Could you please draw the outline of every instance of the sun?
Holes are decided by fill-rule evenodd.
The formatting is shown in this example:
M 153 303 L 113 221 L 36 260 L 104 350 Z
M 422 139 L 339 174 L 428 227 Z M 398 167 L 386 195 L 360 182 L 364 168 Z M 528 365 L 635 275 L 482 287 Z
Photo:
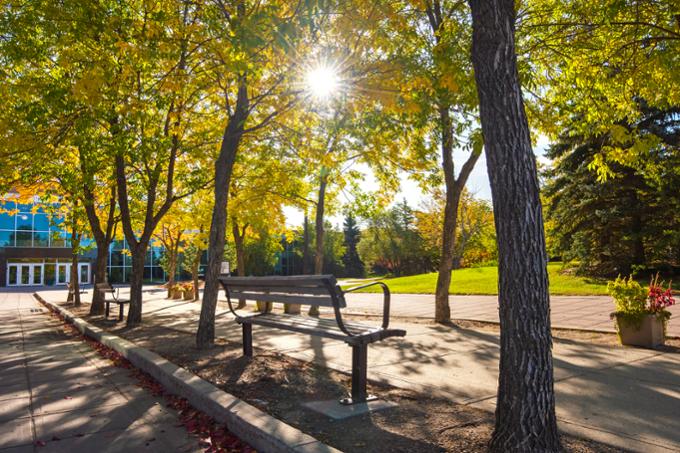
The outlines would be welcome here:
M 319 65 L 308 70 L 305 77 L 305 83 L 307 91 L 315 98 L 321 100 L 326 100 L 332 97 L 339 92 L 340 84 L 340 77 L 336 69 L 330 66 L 323 65 Z

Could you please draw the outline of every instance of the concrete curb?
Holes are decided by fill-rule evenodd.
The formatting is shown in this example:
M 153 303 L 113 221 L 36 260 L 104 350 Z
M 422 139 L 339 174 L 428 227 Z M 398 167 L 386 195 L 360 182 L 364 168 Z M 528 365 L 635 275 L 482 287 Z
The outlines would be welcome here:
M 289 453 L 340 453 L 340 451 L 319 441 L 311 436 L 267 414 L 253 406 L 223 391 L 192 373 L 176 365 L 150 350 L 140 347 L 129 341 L 111 334 L 75 316 L 69 311 L 51 302 L 50 303 L 34 292 L 34 297 L 44 304 L 60 314 L 83 334 L 115 350 L 127 359 L 136 367 L 147 373 L 164 386 L 167 391 L 187 399 L 195 408 L 204 412 L 218 421 L 225 424 L 230 431 L 259 451 Z

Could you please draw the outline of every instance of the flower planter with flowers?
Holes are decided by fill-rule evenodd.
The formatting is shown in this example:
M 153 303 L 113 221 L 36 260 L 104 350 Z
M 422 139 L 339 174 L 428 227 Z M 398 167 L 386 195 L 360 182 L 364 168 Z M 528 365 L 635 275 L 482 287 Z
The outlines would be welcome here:
M 182 284 L 183 294 L 183 299 L 186 300 L 193 300 L 194 296 L 193 283 L 191 282 L 186 282 Z
M 625 345 L 640 346 L 650 348 L 664 345 L 666 326 L 671 314 L 666 308 L 675 304 L 670 284 L 665 289 L 662 282 L 658 282 L 658 274 L 650 283 L 648 288 L 644 288 L 630 276 L 626 279 L 619 277 L 615 280 L 608 283 L 607 290 L 614 300 L 616 311 L 611 314 L 612 319 L 616 320 L 617 329 L 621 343 Z
M 181 284 L 174 284 L 171 288 L 171 295 L 172 299 L 182 299 L 183 295 L 183 288 Z

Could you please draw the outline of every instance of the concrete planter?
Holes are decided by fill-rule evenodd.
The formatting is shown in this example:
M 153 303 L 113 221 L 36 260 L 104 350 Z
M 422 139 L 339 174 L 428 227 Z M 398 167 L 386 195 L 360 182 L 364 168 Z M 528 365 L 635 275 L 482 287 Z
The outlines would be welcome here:
M 663 345 L 665 341 L 664 328 L 664 320 L 655 315 L 644 315 L 644 317 L 639 326 L 626 320 L 622 317 L 618 315 L 614 315 L 617 323 L 617 328 L 620 340 L 623 345 L 638 346 L 648 348 L 654 348 Z
M 171 290 L 172 299 L 182 299 L 183 295 L 183 293 L 182 291 L 177 289 L 172 289 L 174 290 Z
M 267 313 L 271 312 L 273 307 L 273 303 L 271 302 L 260 301 L 256 301 L 257 310 L 262 313 Z
M 193 300 L 193 290 L 186 290 L 184 291 L 183 292 L 183 300 Z
M 300 314 L 301 312 L 301 305 L 299 304 L 285 304 L 284 307 L 284 313 L 289 314 Z

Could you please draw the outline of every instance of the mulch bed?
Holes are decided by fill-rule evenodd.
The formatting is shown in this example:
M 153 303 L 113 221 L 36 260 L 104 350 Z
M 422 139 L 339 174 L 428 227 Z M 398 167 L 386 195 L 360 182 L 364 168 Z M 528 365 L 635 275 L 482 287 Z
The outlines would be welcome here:
M 485 452 L 494 427 L 494 415 L 483 410 L 408 390 L 377 383 L 369 383 L 369 392 L 396 403 L 396 407 L 339 421 L 328 418 L 301 406 L 304 402 L 336 399 L 345 394 L 351 385 L 348 375 L 277 353 L 256 348 L 254 358 L 248 360 L 242 356 L 241 344 L 218 338 L 215 347 L 209 350 L 197 350 L 194 335 L 157 325 L 143 325 L 129 330 L 124 324 L 114 325 L 100 317 L 88 317 L 86 308 L 67 307 L 86 320 L 143 347 L 150 349 L 176 364 L 187 369 L 224 390 L 328 444 L 346 452 Z M 612 452 L 620 450 L 588 440 L 579 439 L 565 434 L 562 438 L 565 450 L 577 452 Z

